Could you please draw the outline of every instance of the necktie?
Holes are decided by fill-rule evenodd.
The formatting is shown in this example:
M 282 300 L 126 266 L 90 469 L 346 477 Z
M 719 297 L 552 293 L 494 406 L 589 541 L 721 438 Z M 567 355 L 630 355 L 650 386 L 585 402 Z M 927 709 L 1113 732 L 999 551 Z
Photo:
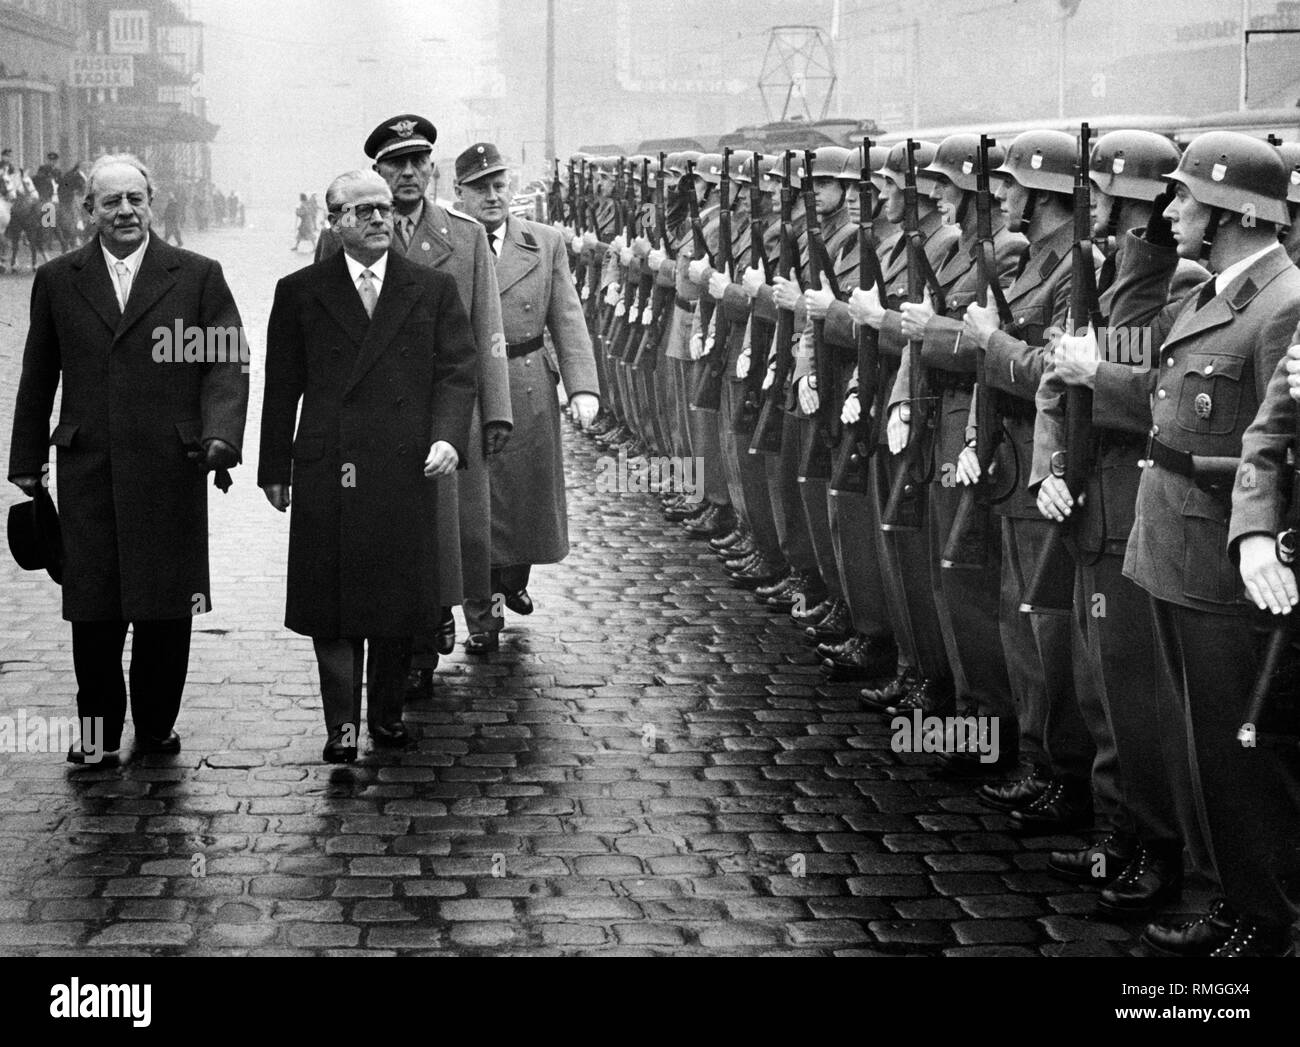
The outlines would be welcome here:
M 122 261 L 117 261 L 114 266 L 116 274 L 118 287 L 118 295 L 120 308 L 124 311 L 128 300 L 131 287 L 130 272 L 126 264 Z
M 374 285 L 372 272 L 367 269 L 361 275 L 358 281 L 358 287 L 367 315 L 372 317 L 378 300 L 378 294 Z
M 497 241 L 497 236 L 494 231 L 487 234 L 490 249 L 494 255 L 498 255 L 496 243 Z
M 412 230 L 413 221 L 410 216 L 399 216 L 397 225 L 400 240 L 404 248 L 408 248 L 412 234 Z
M 1196 307 L 1197 312 L 1216 296 L 1216 288 L 1217 280 L 1213 278 L 1205 284 L 1198 298 Z

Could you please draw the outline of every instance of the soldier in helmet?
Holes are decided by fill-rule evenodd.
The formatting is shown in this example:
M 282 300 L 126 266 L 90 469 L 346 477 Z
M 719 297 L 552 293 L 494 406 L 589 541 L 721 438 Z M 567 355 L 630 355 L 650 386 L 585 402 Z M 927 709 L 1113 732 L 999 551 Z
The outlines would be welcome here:
M 904 421 L 901 440 L 890 441 L 884 424 L 880 426 L 883 444 L 876 457 L 875 496 L 871 501 L 893 635 L 901 647 L 893 677 L 878 681 L 863 694 L 870 706 L 898 711 L 939 711 L 952 703 L 952 669 L 942 633 L 931 577 L 929 548 L 924 534 L 884 529 L 883 508 L 902 460 L 897 456 L 907 439 Z M 910 417 L 911 405 L 907 403 L 908 371 L 904 369 L 908 339 L 902 328 L 909 284 L 907 239 L 900 236 L 882 262 L 885 291 L 882 296 L 877 288 L 859 289 L 852 294 L 849 311 L 854 321 L 874 327 L 880 332 L 882 402 L 895 417 Z M 942 273 L 955 248 L 959 233 L 956 226 L 946 223 L 933 197 L 940 182 L 931 168 L 938 151 L 934 142 L 916 141 L 914 155 L 917 179 L 919 234 L 926 259 L 937 276 Z M 872 179 L 880 195 L 883 216 L 900 229 L 904 218 L 908 142 L 900 142 L 891 149 L 880 171 Z
M 779 261 L 779 224 L 771 220 L 773 182 L 765 176 L 779 162 L 777 157 L 743 153 L 732 178 L 745 199 L 744 209 L 749 212 L 743 237 L 735 246 L 735 279 L 720 271 L 709 277 L 709 294 L 719 303 L 716 309 L 726 315 L 731 332 L 719 425 L 724 455 L 734 473 L 728 479 L 738 520 L 733 532 L 710 541 L 735 585 L 752 589 L 774 583 L 784 574 L 784 562 L 770 494 L 764 457 L 748 453 L 759 408 L 750 372 L 754 343 L 765 355 L 774 334 L 775 314 L 759 315 L 743 283 L 747 273 L 754 286 L 766 280 L 766 272 Z M 757 201 L 757 211 L 748 203 L 751 196 Z M 756 241 L 754 225 L 760 226 Z
M 899 662 L 908 658 L 895 641 L 880 553 L 881 532 L 874 522 L 869 492 L 828 491 L 828 512 L 835 557 L 841 576 L 842 599 L 831 598 L 805 615 L 804 627 L 809 638 L 825 646 L 823 666 L 838 677 L 875 678 L 896 650 Z M 850 225 L 855 232 L 845 241 L 833 266 L 842 298 L 837 300 L 828 287 L 807 289 L 804 296 L 809 322 L 824 321 L 824 338 L 838 361 L 852 362 L 844 390 L 846 407 L 841 409 L 841 424 L 855 423 L 862 412 L 857 400 L 857 334 L 846 300 L 871 270 L 862 264 L 857 227 L 861 221 L 875 227 L 883 206 L 870 181 L 868 198 L 861 197 L 862 178 L 881 172 L 891 151 L 876 145 L 865 159 L 861 148 L 849 152 L 836 177 L 845 184 Z M 878 266 L 886 259 L 877 255 Z
M 1150 914 L 1167 900 L 1175 883 L 1161 872 L 1176 866 L 1185 845 L 1198 865 L 1206 864 L 1192 807 L 1192 788 L 1186 768 L 1176 785 L 1162 755 L 1156 705 L 1156 656 L 1147 595 L 1122 573 L 1144 455 L 1145 432 L 1104 413 L 1110 398 L 1098 402 L 1093 413 L 1097 445 L 1085 497 L 1075 510 L 1053 508 L 1069 492 L 1063 479 L 1052 474 L 1053 455 L 1066 449 L 1064 412 L 1066 388 L 1091 375 L 1095 383 L 1125 382 L 1153 365 L 1147 340 L 1150 320 L 1169 298 L 1181 299 L 1207 278 L 1203 268 L 1184 258 L 1175 272 L 1172 287 L 1162 271 L 1142 289 L 1131 283 L 1126 290 L 1131 322 L 1143 326 L 1097 332 L 1108 345 L 1100 360 L 1079 367 L 1071 354 L 1078 342 L 1059 345 L 1039 387 L 1031 486 L 1037 484 L 1039 511 L 1058 521 L 1072 515 L 1081 553 L 1076 580 L 1076 612 L 1070 623 L 1080 708 L 1097 750 L 1092 782 L 1100 840 L 1079 850 L 1052 853 L 1048 869 L 1063 878 L 1103 888 L 1099 907 L 1102 914 L 1124 918 Z M 1110 247 L 1099 278 L 1101 316 L 1110 315 L 1118 287 L 1114 280 L 1122 255 L 1148 250 L 1146 230 L 1168 226 L 1152 204 L 1166 189 L 1165 177 L 1178 165 L 1180 152 L 1170 140 L 1148 131 L 1119 130 L 1100 137 L 1090 155 L 1095 238 Z M 1105 595 L 1104 614 L 1094 613 L 1095 594 Z M 1137 294 L 1146 294 L 1146 306 L 1138 306 Z
M 1287 205 L 1289 169 L 1276 149 L 1259 140 L 1231 132 L 1211 132 L 1192 141 L 1168 180 L 1172 189 L 1154 203 L 1172 225 L 1143 251 L 1129 250 L 1121 260 L 1111 315 L 1112 328 L 1128 325 L 1132 304 L 1125 288 L 1157 274 L 1171 279 L 1179 258 L 1203 260 L 1214 275 L 1197 293 L 1167 305 L 1153 320 L 1154 366 L 1143 374 L 1094 376 L 1094 409 L 1129 426 L 1147 426 L 1146 451 L 1123 573 L 1149 594 L 1155 632 L 1156 688 L 1162 747 L 1176 780 L 1190 772 L 1222 899 L 1196 921 L 1151 923 L 1143 938 L 1153 949 L 1179 955 L 1288 955 L 1296 909 L 1285 885 L 1299 824 L 1295 770 L 1266 748 L 1244 748 L 1236 738 L 1257 669 L 1260 635 L 1241 583 L 1257 605 L 1280 612 L 1288 599 L 1277 587 L 1275 481 L 1291 421 L 1284 422 L 1280 439 L 1267 410 L 1246 448 L 1242 438 L 1259 411 L 1280 363 L 1300 321 L 1300 274 L 1278 242 L 1278 231 L 1290 221 Z M 1082 362 L 1097 356 L 1095 345 L 1066 345 Z
M 1010 811 L 1013 822 L 1023 833 L 1056 832 L 1087 826 L 1093 818 L 1090 779 L 1095 749 L 1079 713 L 1070 661 L 1060 656 L 1070 645 L 1069 616 L 1020 613 L 1020 599 L 1051 537 L 1054 524 L 1043 518 L 1028 484 L 1032 459 L 1036 393 L 1050 354 L 1048 338 L 1065 325 L 1072 285 L 1073 246 L 1072 199 L 1077 152 L 1075 137 L 1058 131 L 1029 131 L 1017 137 L 1008 150 L 1000 193 L 1012 232 L 1022 232 L 1030 242 L 1025 266 L 1005 295 L 1013 320 L 1004 331 L 995 305 L 967 307 L 965 333 L 986 351 L 986 381 L 997 391 L 1007 438 L 999 468 L 1017 471 L 1015 491 L 995 508 L 1002 519 L 1003 557 L 1002 568 L 1003 598 L 999 623 L 1013 696 L 1020 711 L 1020 747 L 1037 766 L 1037 773 L 1011 787 L 1018 802 Z M 973 448 L 966 447 L 959 458 L 957 476 L 966 483 L 979 477 L 979 466 Z

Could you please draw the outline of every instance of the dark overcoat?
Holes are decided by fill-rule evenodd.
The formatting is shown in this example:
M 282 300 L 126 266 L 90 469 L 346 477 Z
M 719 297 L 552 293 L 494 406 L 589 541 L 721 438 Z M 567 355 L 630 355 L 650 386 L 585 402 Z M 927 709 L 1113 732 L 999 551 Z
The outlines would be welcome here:
M 492 562 L 499 566 L 558 563 L 569 552 L 562 448 L 556 387 L 561 376 L 568 397 L 580 392 L 599 396 L 596 364 L 579 297 L 569 268 L 562 234 L 550 227 L 510 217 L 504 229 L 501 251 L 496 263 L 505 336 L 508 345 L 524 344 L 548 332 L 551 340 L 540 350 L 508 360 L 514 430 L 506 450 L 490 460 L 492 511 Z
M 453 277 L 411 264 L 392 251 L 374 316 L 368 318 L 341 252 L 279 281 L 269 323 L 258 484 L 292 484 L 286 627 L 312 637 L 407 638 L 432 629 L 440 619 L 437 516 L 438 484 L 422 473 L 432 443 L 443 440 L 456 448 L 462 468 L 467 459 L 477 382 L 477 358 L 472 332 Z M 302 408 L 296 436 L 294 426 L 300 400 Z
M 211 610 L 205 472 L 187 457 L 186 447 L 215 437 L 241 450 L 248 399 L 247 360 L 241 360 L 242 322 L 218 262 L 150 238 L 123 314 L 119 307 L 98 236 L 86 246 L 40 267 L 34 278 L 29 329 L 15 412 L 9 476 L 43 475 L 51 443 L 58 448 L 57 490 L 65 550 L 63 614 L 68 621 L 153 620 L 184 618 Z M 199 329 L 214 358 L 187 361 L 166 342 L 180 323 L 182 330 Z M 48 421 L 60 380 L 63 388 L 59 421 L 51 435 Z

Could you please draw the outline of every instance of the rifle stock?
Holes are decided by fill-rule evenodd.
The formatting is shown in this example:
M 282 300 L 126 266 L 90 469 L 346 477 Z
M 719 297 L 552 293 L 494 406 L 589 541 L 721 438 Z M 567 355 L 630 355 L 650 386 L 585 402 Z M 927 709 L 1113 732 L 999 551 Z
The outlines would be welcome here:
M 877 398 L 879 381 L 879 332 L 866 324 L 859 326 L 857 341 L 858 398 L 860 406 L 859 421 L 843 428 L 830 483 L 830 492 L 865 495 L 869 489 L 870 461 L 878 441 L 878 413 L 872 410 Z M 874 187 L 870 179 L 871 138 L 863 139 L 863 162 L 859 182 L 859 219 L 858 226 L 859 286 L 865 289 L 875 286 L 883 301 L 885 289 L 872 222 Z
M 784 309 L 778 309 L 771 351 L 775 362 L 773 382 L 764 395 L 749 452 L 760 454 L 780 454 L 784 426 L 782 398 L 786 379 L 790 370 L 794 313 Z M 793 153 L 787 151 L 784 158 L 785 180 L 781 190 L 781 237 L 780 272 L 784 274 L 796 269 L 798 262 L 798 248 L 793 223 L 794 193 L 791 183 Z M 768 367 L 767 354 L 760 360 L 756 345 L 752 351 L 751 368 L 758 367 L 765 378 Z
M 1104 325 L 1100 317 L 1092 253 L 1091 184 L 1088 172 L 1090 129 L 1084 122 L 1080 135 L 1080 156 L 1077 168 L 1074 195 L 1074 239 L 1071 275 L 1071 326 L 1085 335 L 1090 324 L 1101 337 Z M 1071 538 L 1074 528 L 1072 517 L 1053 527 L 1032 573 L 1020 607 L 1020 612 L 1064 616 L 1073 613 L 1076 551 Z M 1091 466 L 1092 438 L 1092 390 L 1080 385 L 1069 385 L 1065 394 L 1065 449 L 1053 455 L 1052 474 L 1064 480 L 1077 507 L 1080 495 L 1085 490 Z
M 975 389 L 976 433 L 975 453 L 979 466 L 978 482 L 964 488 L 955 513 L 949 536 L 941 555 L 941 567 L 949 569 L 981 569 L 987 566 L 992 525 L 991 508 L 995 501 L 990 473 L 1004 435 L 994 390 L 987 384 L 985 351 L 977 348 Z M 998 264 L 992 226 L 992 202 L 989 178 L 989 150 L 997 144 L 994 139 L 981 134 L 976 168 L 977 303 L 986 308 L 990 297 L 995 301 L 1001 322 L 1005 325 L 1013 321 L 999 281 Z
M 714 331 L 710 348 L 706 356 L 694 389 L 692 407 L 698 410 L 717 411 L 721 408 L 721 395 L 727 358 L 727 348 L 730 325 L 725 312 L 705 289 L 701 302 L 701 325 L 704 339 L 709 340 L 709 321 L 712 317 Z M 734 151 L 728 146 L 723 153 L 720 193 L 718 267 L 729 278 L 733 278 L 730 163 Z
M 920 342 L 910 339 L 908 345 L 910 422 L 908 442 L 902 453 L 898 470 L 893 480 L 882 518 L 881 528 L 886 531 L 917 532 L 922 528 L 925 510 L 925 489 L 928 479 L 925 459 L 927 454 L 925 431 L 929 424 L 926 404 Z M 906 144 L 907 160 L 904 191 L 904 233 L 908 255 L 908 297 L 911 302 L 922 302 L 926 286 L 927 259 L 923 266 L 924 249 L 920 239 L 919 220 L 919 201 L 915 177 L 915 152 L 920 146 L 909 138 Z
M 750 327 L 750 365 L 742 386 L 742 394 L 738 399 L 731 423 L 733 433 L 751 438 L 761 407 L 763 371 L 756 363 L 753 345 L 770 344 L 772 335 L 771 325 L 751 314 Z M 750 188 L 750 263 L 753 268 L 768 268 L 764 250 L 764 229 L 758 221 L 764 205 L 760 181 L 760 156 L 756 152 L 753 163 L 753 176 Z
M 811 373 L 818 391 L 818 408 L 812 417 L 812 430 L 802 454 L 797 476 L 799 482 L 829 482 L 832 474 L 834 442 L 833 428 L 838 419 L 838 412 L 835 408 L 838 378 L 825 341 L 825 320 L 814 320 L 811 324 L 813 336 L 813 361 Z M 824 241 L 813 188 L 815 153 L 810 150 L 805 153 L 806 178 L 803 185 L 807 223 L 806 229 L 811 283 L 819 287 L 825 282 L 836 298 L 840 297 L 839 287 Z

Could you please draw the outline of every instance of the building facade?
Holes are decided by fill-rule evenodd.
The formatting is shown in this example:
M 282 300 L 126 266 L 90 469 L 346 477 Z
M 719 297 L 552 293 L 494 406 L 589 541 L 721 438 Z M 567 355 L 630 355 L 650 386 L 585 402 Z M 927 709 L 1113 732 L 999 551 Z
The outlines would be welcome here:
M 12 163 L 31 172 L 44 163 L 48 152 L 58 152 L 66 163 L 89 155 L 89 123 L 83 97 L 70 86 L 70 64 L 87 29 L 87 0 L 0 0 L 0 148 L 12 149 Z

